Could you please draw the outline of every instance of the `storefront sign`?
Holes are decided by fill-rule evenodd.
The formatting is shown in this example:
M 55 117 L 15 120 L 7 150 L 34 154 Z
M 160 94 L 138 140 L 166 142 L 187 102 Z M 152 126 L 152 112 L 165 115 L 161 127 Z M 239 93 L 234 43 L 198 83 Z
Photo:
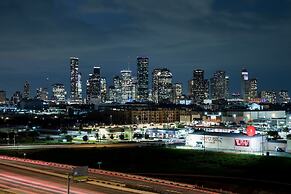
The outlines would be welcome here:
M 248 147 L 250 146 L 250 141 L 249 140 L 241 139 L 235 139 L 235 146 L 239 146 Z

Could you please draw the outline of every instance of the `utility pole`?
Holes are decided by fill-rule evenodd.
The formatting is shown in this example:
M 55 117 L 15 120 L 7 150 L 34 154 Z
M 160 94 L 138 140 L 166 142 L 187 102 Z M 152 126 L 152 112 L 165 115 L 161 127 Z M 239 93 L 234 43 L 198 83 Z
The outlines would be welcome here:
M 68 173 L 67 182 L 67 194 L 70 194 L 70 182 L 71 178 L 70 173 Z

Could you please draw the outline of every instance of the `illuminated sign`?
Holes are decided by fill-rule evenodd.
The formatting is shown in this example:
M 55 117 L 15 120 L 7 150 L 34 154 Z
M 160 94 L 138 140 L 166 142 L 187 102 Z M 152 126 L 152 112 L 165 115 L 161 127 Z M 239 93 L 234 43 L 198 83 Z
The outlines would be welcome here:
M 218 143 L 222 143 L 222 138 L 220 137 L 207 136 L 205 137 L 202 136 L 200 139 L 200 140 L 206 142 L 204 143 L 209 143 L 213 144 Z
M 247 130 L 247 135 L 250 136 L 254 136 L 256 133 L 256 128 L 253 126 L 248 126 L 246 130 Z
M 235 139 L 235 146 L 239 146 L 248 147 L 250 146 L 250 141 L 249 140 L 241 139 Z

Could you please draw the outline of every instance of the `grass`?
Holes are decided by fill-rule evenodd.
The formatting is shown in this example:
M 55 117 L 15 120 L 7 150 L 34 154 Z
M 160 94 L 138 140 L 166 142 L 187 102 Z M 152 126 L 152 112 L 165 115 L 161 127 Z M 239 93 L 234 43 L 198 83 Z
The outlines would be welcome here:
M 204 175 L 225 176 L 245 178 L 253 178 L 259 180 L 279 181 L 291 184 L 291 179 L 286 179 L 284 175 L 289 175 L 291 172 L 291 158 L 271 157 L 261 156 L 241 154 L 224 153 L 216 152 L 207 152 L 191 150 L 181 150 L 165 148 L 153 147 L 116 148 L 89 148 L 67 149 L 54 149 L 15 151 L 0 151 L 0 153 L 22 157 L 24 151 L 27 157 L 33 159 L 77 165 L 88 165 L 89 167 L 98 168 L 97 162 L 102 161 L 101 169 L 111 170 L 129 173 L 145 173 L 148 175 L 159 173 L 193 175 Z M 178 179 L 184 182 L 189 182 L 189 180 L 183 179 Z M 174 179 L 170 175 L 168 179 Z M 207 184 L 212 185 L 209 183 L 202 183 Z

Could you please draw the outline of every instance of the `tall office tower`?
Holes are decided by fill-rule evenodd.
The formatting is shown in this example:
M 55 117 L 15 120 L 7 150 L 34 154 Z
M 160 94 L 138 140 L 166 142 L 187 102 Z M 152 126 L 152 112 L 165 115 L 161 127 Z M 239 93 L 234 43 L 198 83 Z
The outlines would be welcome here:
M 208 98 L 208 81 L 204 79 L 204 71 L 200 69 L 197 69 L 193 70 L 193 78 L 192 87 L 192 91 L 191 95 L 194 103 L 201 104 L 204 100 Z
M 290 101 L 290 97 L 287 90 L 282 90 L 278 92 L 278 96 L 277 100 L 278 98 L 277 102 L 281 104 L 284 103 L 289 103 Z
M 182 85 L 181 83 L 175 83 L 173 86 L 173 101 L 175 104 L 179 104 L 183 94 L 183 90 Z
M 100 71 L 100 67 L 94 67 L 93 73 L 91 74 L 89 74 L 89 79 L 87 81 L 87 92 L 86 90 L 87 98 L 87 102 L 95 104 L 99 104 L 101 101 L 101 80 Z
M 24 86 L 23 95 L 23 99 L 29 99 L 30 97 L 30 84 L 27 82 L 29 81 L 25 81 Z
M 277 101 L 276 96 L 276 92 L 274 91 L 261 91 L 260 95 L 261 97 L 261 102 L 268 103 L 270 103 L 275 104 Z
M 162 69 L 154 69 L 153 72 L 153 82 L 152 80 L 153 86 L 153 101 L 156 103 L 171 103 L 173 98 L 172 99 L 173 94 L 172 89 L 173 89 L 172 84 L 172 74 L 169 69 L 164 68 L 160 68 Z
M 120 103 L 122 102 L 122 94 L 121 96 L 122 92 L 121 79 L 119 76 L 114 76 L 113 79 L 113 86 L 110 86 L 109 88 L 108 97 L 110 101 Z
M 75 57 L 70 57 L 70 76 L 71 94 L 71 100 L 77 102 L 81 102 L 82 100 L 82 88 L 81 79 L 81 75 L 79 72 L 79 59 Z
M 15 105 L 19 103 L 22 99 L 22 95 L 20 91 L 16 91 L 12 96 L 11 98 L 11 102 Z
M 226 99 L 227 97 L 228 90 L 226 84 L 228 82 L 226 78 L 225 71 L 216 71 L 211 79 L 210 83 L 211 91 L 211 98 L 214 99 Z
M 107 98 L 107 84 L 106 79 L 105 77 L 101 77 L 100 81 L 101 91 L 101 101 L 102 103 L 106 102 Z
M 130 102 L 134 100 L 135 100 L 135 89 L 132 76 L 131 73 L 133 73 L 129 70 L 122 70 L 121 73 L 120 77 L 121 89 L 121 93 L 122 103 Z
M 241 95 L 242 99 L 246 99 L 249 92 L 248 89 L 247 85 L 248 85 L 249 76 L 248 75 L 248 71 L 246 69 L 242 69 L 241 74 Z
M 229 87 L 230 83 L 230 78 L 227 74 L 225 77 L 225 97 L 226 99 L 230 98 L 230 85 Z
M 149 58 L 147 57 L 138 57 L 137 60 L 137 99 L 140 101 L 146 101 L 148 100 L 149 92 L 149 87 L 148 89 L 149 81 L 148 74 Z
M 65 88 L 66 87 L 62 84 L 58 83 L 54 84 L 53 83 L 52 90 L 52 100 L 54 100 L 58 102 L 64 102 L 66 99 L 66 93 L 67 95 Z
M 43 101 L 48 100 L 48 92 L 47 88 L 37 88 L 36 93 L 36 99 L 43 100 Z
M 258 97 L 258 92 L 257 79 L 253 78 L 254 79 L 249 79 L 247 82 L 247 87 L 246 85 L 248 93 L 246 96 L 246 100 L 247 99 L 249 100 L 254 99 Z
M 6 102 L 6 91 L 1 90 L 0 93 L 0 104 L 5 104 Z
M 188 95 L 192 100 L 193 98 L 193 92 L 194 80 L 192 79 L 188 81 Z

